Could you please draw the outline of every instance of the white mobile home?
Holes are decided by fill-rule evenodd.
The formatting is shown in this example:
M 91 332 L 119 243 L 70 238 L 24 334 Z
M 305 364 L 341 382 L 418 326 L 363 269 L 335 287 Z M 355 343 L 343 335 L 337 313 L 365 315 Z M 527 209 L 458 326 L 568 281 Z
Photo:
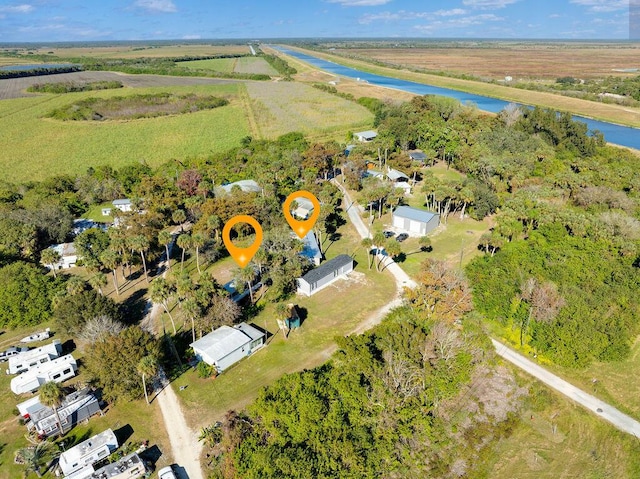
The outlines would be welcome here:
M 35 391 L 42 385 L 47 382 L 54 381 L 59 383 L 74 376 L 77 370 L 77 365 L 75 360 L 72 355 L 65 355 L 34 367 L 28 371 L 13 378 L 10 386 L 12 391 L 16 394 L 21 394 Z
M 407 206 L 400 206 L 393 212 L 392 223 L 393 227 L 412 236 L 423 236 L 434 230 L 439 224 L 439 215 L 431 212 Z
M 341 254 L 310 271 L 300 278 L 297 279 L 298 287 L 298 292 L 308 296 L 313 294 L 337 280 L 343 278 L 353 270 L 353 259 L 349 256 L 345 254 Z
M 118 446 L 117 438 L 111 429 L 108 429 L 90 438 L 60 454 L 58 463 L 63 474 L 66 476 L 73 474 L 109 456 Z
M 258 349 L 264 344 L 265 334 L 257 329 L 245 323 L 241 323 L 232 327 L 227 326 L 223 326 L 208 334 L 190 345 L 192 347 L 197 358 L 212 366 L 216 367 L 217 371 L 221 372 Z
M 130 199 L 117 199 L 112 202 L 112 203 L 114 207 L 122 212 L 128 212 L 132 211 L 132 203 Z
M 62 352 L 62 348 L 60 340 L 54 340 L 52 343 L 23 353 L 9 358 L 7 374 L 17 374 L 25 372 L 37 366 L 48 362 L 59 357 Z
M 137 453 L 134 453 L 123 457 L 114 463 L 108 464 L 89 475 L 87 479 L 133 479 L 141 477 L 145 474 L 146 470 L 144 463 Z
M 88 388 L 67 395 L 63 400 L 58 410 L 58 414 L 62 428 L 62 432 L 66 433 L 71 430 L 74 426 L 96 414 L 101 413 L 100 405 L 98 400 Z M 27 416 L 29 420 L 26 424 L 27 428 L 41 436 L 48 436 L 56 434 L 60 432 L 55 414 L 52 408 L 46 407 L 39 403 L 39 396 L 37 396 L 38 404 L 26 408 Z M 20 404 L 18 408 L 20 411 Z

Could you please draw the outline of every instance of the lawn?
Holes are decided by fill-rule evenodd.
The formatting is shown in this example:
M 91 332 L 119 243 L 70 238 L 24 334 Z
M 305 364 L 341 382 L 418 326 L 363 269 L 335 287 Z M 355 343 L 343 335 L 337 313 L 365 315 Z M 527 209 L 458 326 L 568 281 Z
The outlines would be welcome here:
M 12 99 L 0 102 L 0 142 L 6 147 L 0 150 L 0 165 L 5 165 L 4 180 L 16 182 L 42 179 L 58 174 L 80 174 L 89 167 L 107 164 L 115 168 L 135 161 L 145 161 L 151 166 L 157 166 L 173 158 L 184 158 L 207 155 L 212 152 L 225 151 L 237 145 L 249 132 L 245 111 L 237 96 L 243 86 L 238 84 L 161 88 L 148 88 L 75 93 L 60 95 L 45 95 L 33 98 Z M 209 94 L 227 97 L 230 101 L 229 105 L 211 110 L 194 113 L 126 121 L 71 121 L 67 122 L 43 118 L 51 110 L 82 98 L 123 96 L 127 94 L 156 93 L 162 91 L 170 91 L 174 93 L 188 93 Z
M 339 229 L 343 236 L 339 241 L 330 245 L 326 244 L 328 259 L 343 253 L 351 255 L 355 252 L 356 268 L 350 281 L 341 280 L 309 298 L 297 296 L 290 300 L 308 315 L 300 329 L 292 332 L 286 340 L 281 332 L 277 333 L 277 327 L 273 304 L 264 304 L 264 309 L 251 321 L 260 327 L 268 329 L 272 335 L 267 346 L 250 357 L 238 363 L 215 379 L 200 379 L 192 369 L 174 381 L 173 386 L 183 403 L 183 409 L 191 426 L 198 429 L 222 418 L 226 411 L 233 409 L 241 409 L 252 401 L 261 389 L 285 374 L 320 365 L 328 359 L 335 348 L 334 337 L 348 334 L 372 313 L 391 300 L 396 294 L 394 280 L 390 274 L 367 270 L 365 251 L 359 247 L 360 240 L 350 223 Z M 228 274 L 229 264 L 220 263 L 210 268 L 221 283 Z M 188 386 L 180 392 L 179 386 Z
M 268 62 L 261 57 L 253 56 L 249 57 L 227 58 L 200 60 L 191 61 L 178 63 L 178 66 L 188 68 L 210 70 L 219 72 L 232 73 L 263 74 L 277 76 L 278 72 L 270 66 Z

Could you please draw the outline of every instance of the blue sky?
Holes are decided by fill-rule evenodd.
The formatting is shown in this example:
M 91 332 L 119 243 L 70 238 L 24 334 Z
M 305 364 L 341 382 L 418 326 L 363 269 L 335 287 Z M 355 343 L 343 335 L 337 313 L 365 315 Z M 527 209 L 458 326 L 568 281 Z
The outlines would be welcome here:
M 617 39 L 629 39 L 629 2 L 640 2 L 640 0 L 274 0 L 0 0 L 0 42 L 179 39 L 310 37 L 414 37 L 437 38 L 450 37 L 499 38 Z

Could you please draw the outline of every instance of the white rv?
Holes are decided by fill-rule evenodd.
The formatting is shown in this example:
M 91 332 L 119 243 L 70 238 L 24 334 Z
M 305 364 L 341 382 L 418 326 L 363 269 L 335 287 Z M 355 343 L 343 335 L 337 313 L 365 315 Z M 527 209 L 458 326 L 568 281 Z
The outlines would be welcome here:
M 37 366 L 48 362 L 59 357 L 62 352 L 62 348 L 60 340 L 55 340 L 50 344 L 46 345 L 20 354 L 9 358 L 9 368 L 6 370 L 7 374 L 19 374 L 27 371 Z
M 39 365 L 13 378 L 10 385 L 12 391 L 16 394 L 21 394 L 34 391 L 47 382 L 54 381 L 59 383 L 74 376 L 77 370 L 77 365 L 75 360 L 72 355 L 68 355 L 60 357 Z

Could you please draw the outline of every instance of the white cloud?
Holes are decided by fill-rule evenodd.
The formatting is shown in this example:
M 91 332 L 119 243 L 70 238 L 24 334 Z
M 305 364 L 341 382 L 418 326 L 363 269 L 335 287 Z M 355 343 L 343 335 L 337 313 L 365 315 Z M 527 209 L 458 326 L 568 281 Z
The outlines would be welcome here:
M 201 36 L 201 35 L 194 34 L 192 35 L 185 35 L 181 38 L 184 40 L 195 40 L 203 38 Z
M 556 18 L 560 18 L 563 16 L 560 14 L 555 13 L 553 14 L 548 15 L 548 18 L 554 19 Z
M 439 20 L 422 25 L 418 25 L 413 28 L 423 33 L 433 33 L 439 31 L 445 31 L 462 28 L 467 28 L 472 26 L 483 25 L 487 22 L 497 22 L 504 21 L 505 17 L 500 17 L 493 14 L 481 14 L 477 15 L 473 15 L 459 18 L 454 18 L 444 21 Z
M 477 9 L 500 9 L 505 7 L 508 5 L 518 2 L 520 0 L 463 0 L 462 3 L 466 6 Z
M 328 3 L 335 3 L 339 4 L 343 6 L 376 6 L 385 5 L 393 0 L 327 0 Z
M 172 13 L 177 12 L 177 8 L 172 0 L 136 0 L 133 5 L 135 7 L 141 8 L 154 13 Z
M 625 10 L 629 8 L 629 0 L 570 0 L 570 3 L 576 4 L 581 6 L 588 7 L 588 11 L 595 13 L 603 13 L 616 11 L 621 10 Z
M 20 5 L 8 6 L 4 6 L 0 7 L 0 12 L 7 13 L 28 13 L 32 12 L 35 8 L 31 5 L 27 4 L 22 4 Z
M 439 10 L 435 12 L 433 12 L 433 15 L 443 17 L 462 15 L 469 13 L 466 10 L 458 8 L 454 8 L 456 9 L 446 10 Z

